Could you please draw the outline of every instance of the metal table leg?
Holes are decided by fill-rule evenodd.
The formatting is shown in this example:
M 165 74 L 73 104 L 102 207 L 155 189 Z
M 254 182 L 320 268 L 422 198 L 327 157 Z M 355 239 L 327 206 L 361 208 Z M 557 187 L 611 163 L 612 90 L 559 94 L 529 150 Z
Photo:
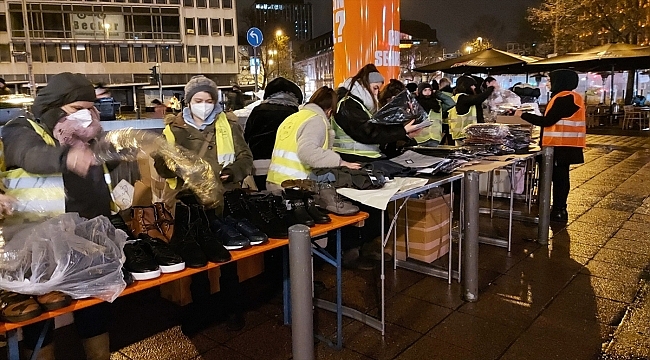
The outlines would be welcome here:
M 17 329 L 7 331 L 6 335 L 7 339 L 7 354 L 8 360 L 20 360 L 20 356 L 18 340 L 18 336 Z
M 312 272 L 310 231 L 308 227 L 304 225 L 294 225 L 289 228 L 289 249 L 291 274 L 290 278 L 291 284 L 291 312 L 296 315 L 291 324 L 292 330 L 292 351 L 294 359 L 314 359 L 314 341 L 312 284 Z
M 463 286 L 463 296 L 466 301 L 473 302 L 478 301 L 478 276 L 479 228 L 479 174 L 474 171 L 469 171 L 465 173 L 464 187 L 465 195 L 465 216 L 464 220 L 465 226 L 465 236 L 463 256 L 464 271 Z
M 538 242 L 543 245 L 547 245 L 549 240 L 550 210 L 551 188 L 553 165 L 553 159 L 554 147 L 544 147 L 542 150 L 542 159 L 540 172 L 539 197 L 539 215 L 538 238 Z

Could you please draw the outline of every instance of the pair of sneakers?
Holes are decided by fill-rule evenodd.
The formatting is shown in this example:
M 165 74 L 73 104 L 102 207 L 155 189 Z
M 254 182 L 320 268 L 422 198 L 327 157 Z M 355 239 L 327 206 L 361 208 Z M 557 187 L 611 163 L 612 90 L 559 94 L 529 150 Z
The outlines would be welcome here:
M 135 240 L 128 240 L 124 246 L 124 252 L 126 259 L 124 264 L 124 268 L 129 271 L 135 280 L 150 280 L 158 277 L 163 273 L 171 273 L 181 271 L 186 268 L 183 260 L 179 255 L 175 253 L 169 245 L 160 239 L 153 238 L 145 234 L 140 234 L 140 238 Z
M 216 219 L 211 222 L 212 231 L 216 233 L 223 246 L 228 250 L 242 250 L 250 247 L 251 246 L 260 245 L 268 242 L 268 236 L 265 234 L 247 219 L 236 219 L 231 216 L 227 216 L 222 219 Z

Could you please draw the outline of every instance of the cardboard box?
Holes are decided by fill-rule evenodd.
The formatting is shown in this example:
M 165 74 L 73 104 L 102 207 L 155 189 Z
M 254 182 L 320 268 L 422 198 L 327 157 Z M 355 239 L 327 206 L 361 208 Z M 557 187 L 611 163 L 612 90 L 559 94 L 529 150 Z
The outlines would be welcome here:
M 531 124 L 517 116 L 504 116 L 501 115 L 497 116 L 496 121 L 497 123 L 508 124 L 520 124 L 529 125 Z
M 449 204 L 451 196 L 447 195 L 431 199 L 410 199 L 399 214 L 396 224 L 397 238 L 397 252 L 396 256 L 398 260 L 406 260 L 406 235 L 408 230 L 408 257 L 426 263 L 430 263 L 447 254 L 450 249 L 450 242 L 449 231 L 451 226 Z M 397 201 L 397 207 L 401 206 L 403 201 Z

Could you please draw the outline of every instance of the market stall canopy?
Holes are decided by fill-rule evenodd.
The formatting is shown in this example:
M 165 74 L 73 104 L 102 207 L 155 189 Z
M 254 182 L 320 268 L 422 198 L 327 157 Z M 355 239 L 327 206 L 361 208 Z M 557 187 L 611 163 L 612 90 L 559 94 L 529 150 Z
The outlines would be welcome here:
M 598 46 L 581 52 L 569 53 L 565 55 L 549 58 L 525 65 L 525 69 L 532 72 L 553 70 L 561 68 L 568 68 L 583 72 L 608 71 L 613 69 L 618 70 L 632 70 L 650 68 L 650 47 L 627 44 L 617 43 Z
M 440 71 L 453 74 L 474 73 L 485 73 L 492 74 L 508 72 L 512 72 L 523 73 L 523 65 L 541 59 L 534 57 L 522 56 L 491 48 L 456 58 L 434 63 L 414 69 L 416 71 L 426 73 Z

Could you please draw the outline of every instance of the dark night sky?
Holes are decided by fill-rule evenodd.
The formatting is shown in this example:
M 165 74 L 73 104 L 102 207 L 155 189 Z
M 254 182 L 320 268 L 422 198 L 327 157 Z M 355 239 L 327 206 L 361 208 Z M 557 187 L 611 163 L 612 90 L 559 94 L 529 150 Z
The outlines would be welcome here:
M 516 36 L 520 20 L 527 7 L 538 5 L 542 0 L 401 0 L 401 19 L 417 20 L 428 24 L 438 32 L 438 39 L 448 52 L 452 52 L 460 47 L 463 41 L 475 36 L 493 37 L 498 42 L 505 42 L 511 40 Z M 313 6 L 314 20 L 313 32 L 315 36 L 332 30 L 332 0 L 306 0 L 311 2 Z M 238 7 L 250 6 L 254 0 L 236 0 Z M 476 32 L 493 32 L 493 34 L 480 34 Z M 469 30 L 480 27 L 473 32 Z M 484 25 L 477 25 L 478 21 Z

